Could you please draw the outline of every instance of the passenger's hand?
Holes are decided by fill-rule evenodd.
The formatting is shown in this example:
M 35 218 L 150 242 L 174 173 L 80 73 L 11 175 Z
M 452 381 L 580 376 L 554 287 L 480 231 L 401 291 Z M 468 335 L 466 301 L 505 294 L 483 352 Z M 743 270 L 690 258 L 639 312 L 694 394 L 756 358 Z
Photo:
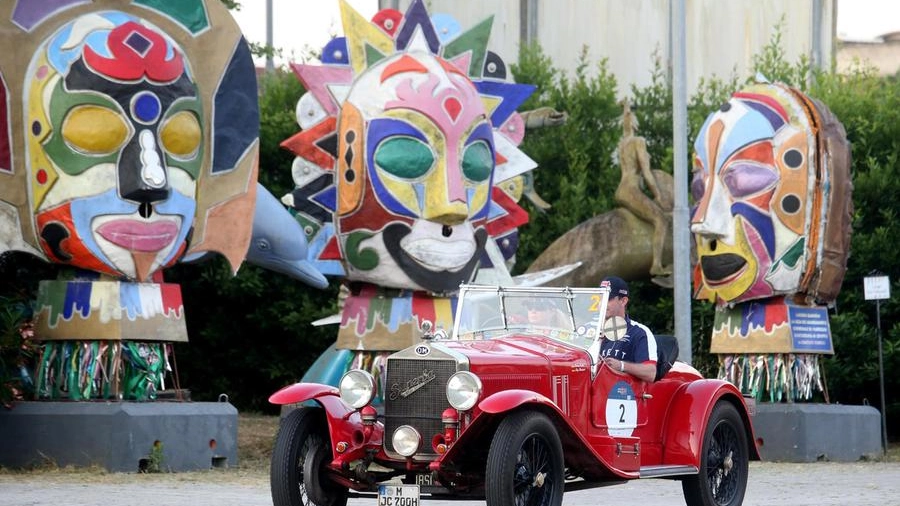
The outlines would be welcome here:
M 624 362 L 615 358 L 607 356 L 603 358 L 604 363 L 610 368 L 615 371 L 620 372 L 624 372 Z

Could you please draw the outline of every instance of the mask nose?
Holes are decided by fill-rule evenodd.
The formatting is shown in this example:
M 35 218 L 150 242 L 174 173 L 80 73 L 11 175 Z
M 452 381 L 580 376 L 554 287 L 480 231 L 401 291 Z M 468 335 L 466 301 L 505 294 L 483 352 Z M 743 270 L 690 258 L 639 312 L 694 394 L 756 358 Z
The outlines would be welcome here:
M 119 166 L 119 193 L 123 199 L 136 202 L 143 205 L 168 200 L 170 193 L 166 170 L 162 162 L 162 157 L 155 140 L 153 132 L 149 130 L 142 130 L 137 137 L 137 142 L 130 143 L 123 151 Z

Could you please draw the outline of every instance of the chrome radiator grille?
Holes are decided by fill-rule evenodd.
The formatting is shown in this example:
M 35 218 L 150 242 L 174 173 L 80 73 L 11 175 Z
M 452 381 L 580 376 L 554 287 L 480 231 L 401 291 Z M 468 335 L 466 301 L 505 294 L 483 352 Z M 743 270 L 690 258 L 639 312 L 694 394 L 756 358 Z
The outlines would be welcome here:
M 393 446 L 392 435 L 395 429 L 402 425 L 409 425 L 416 429 L 423 439 L 419 456 L 434 455 L 431 445 L 431 440 L 434 435 L 443 432 L 441 417 L 442 411 L 449 407 L 445 392 L 446 381 L 457 371 L 457 362 L 452 358 L 441 357 L 421 358 L 407 358 L 392 356 L 387 361 L 384 401 L 385 411 L 385 450 L 390 454 L 396 454 Z

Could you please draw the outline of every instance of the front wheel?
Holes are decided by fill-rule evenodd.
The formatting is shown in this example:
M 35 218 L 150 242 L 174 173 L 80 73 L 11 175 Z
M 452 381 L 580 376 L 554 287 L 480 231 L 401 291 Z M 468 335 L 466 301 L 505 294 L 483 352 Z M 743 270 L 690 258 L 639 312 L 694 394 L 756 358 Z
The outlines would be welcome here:
M 748 471 L 749 453 L 747 439 L 742 419 L 734 405 L 726 401 L 719 401 L 710 416 L 704 435 L 698 475 L 683 480 L 682 485 L 687 506 L 738 506 L 742 503 L 748 479 Z
M 348 490 L 328 480 L 325 474 L 324 465 L 331 460 L 330 440 L 323 413 L 320 408 L 302 407 L 287 414 L 281 422 L 273 450 L 270 473 L 270 486 L 274 506 L 347 506 Z
M 545 414 L 523 410 L 506 417 L 500 424 L 490 445 L 487 462 L 485 487 L 487 506 L 561 506 L 564 484 L 564 464 L 561 441 L 554 425 Z

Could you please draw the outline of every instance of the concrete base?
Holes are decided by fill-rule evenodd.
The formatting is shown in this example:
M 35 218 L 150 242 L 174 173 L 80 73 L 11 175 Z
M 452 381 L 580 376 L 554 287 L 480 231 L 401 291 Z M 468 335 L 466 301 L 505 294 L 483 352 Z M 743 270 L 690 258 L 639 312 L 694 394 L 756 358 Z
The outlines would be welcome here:
M 189 471 L 237 465 L 237 434 L 238 418 L 236 408 L 227 402 L 36 402 L 17 402 L 12 409 L 0 409 L 0 467 L 23 468 L 51 464 L 61 466 L 99 466 L 111 472 L 166 471 Z
M 757 403 L 753 424 L 762 461 L 801 462 L 830 461 L 839 462 L 853 462 L 866 458 L 881 457 L 883 453 L 880 411 L 870 406 L 856 406 L 829 404 L 783 404 Z

